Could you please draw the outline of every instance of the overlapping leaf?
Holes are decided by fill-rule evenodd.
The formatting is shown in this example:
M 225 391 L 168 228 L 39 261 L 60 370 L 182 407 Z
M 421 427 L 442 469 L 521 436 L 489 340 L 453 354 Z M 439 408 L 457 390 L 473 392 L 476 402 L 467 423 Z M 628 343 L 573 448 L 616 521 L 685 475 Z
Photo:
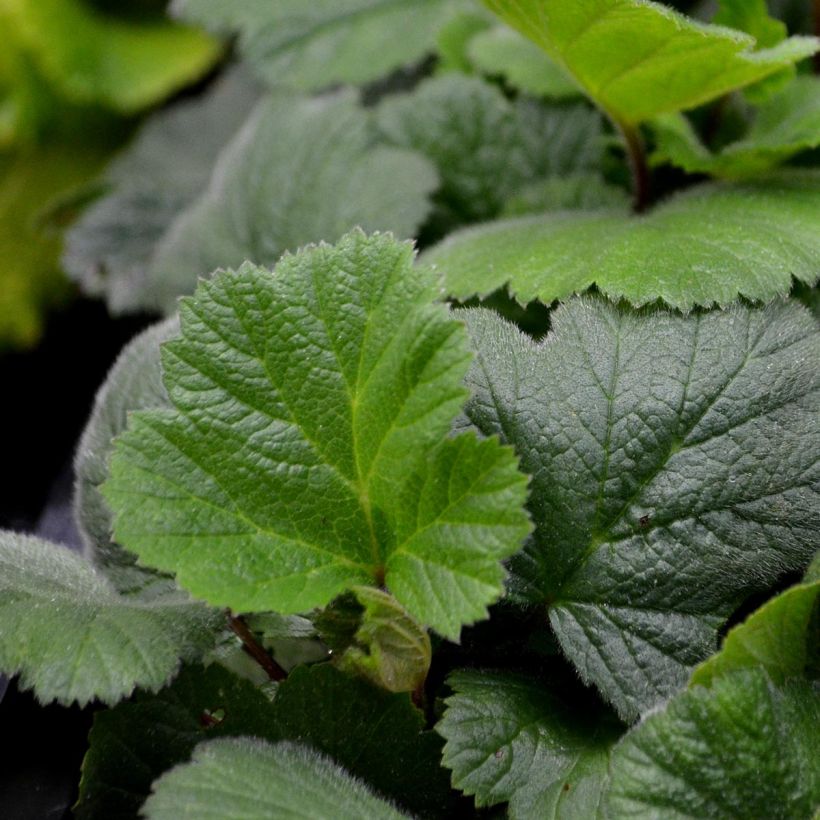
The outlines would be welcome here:
M 423 256 L 424 262 L 441 270 L 449 294 L 460 298 L 491 293 L 506 283 L 522 303 L 537 298 L 548 303 L 596 285 L 607 295 L 641 305 L 660 299 L 686 311 L 697 305 L 727 305 L 741 296 L 764 301 L 788 292 L 793 278 L 812 285 L 820 275 L 820 173 L 809 169 L 776 174 L 747 183 L 699 185 L 666 201 L 645 215 L 631 215 L 624 210 L 570 211 L 496 222 L 455 233 Z
M 610 749 L 620 734 L 620 725 L 602 710 L 588 708 L 576 711 L 536 681 L 519 675 L 467 671 L 455 673 L 448 679 L 456 694 L 447 699 L 447 709 L 436 730 L 447 739 L 442 763 L 453 772 L 453 786 L 474 797 L 478 808 L 508 801 L 511 818 L 567 818 L 596 816 L 607 775 Z
M 0 634 L 0 671 L 9 675 L 19 674 L 22 687 L 32 688 L 40 701 L 70 704 L 75 701 L 83 705 L 95 699 L 111 704 L 131 694 L 136 686 L 156 691 L 169 681 L 178 670 L 181 660 L 196 660 L 213 646 L 219 616 L 177 591 L 166 589 L 142 596 L 122 596 L 82 558 L 61 547 L 36 538 L 0 532 L 0 617 L 4 626 Z
M 205 194 L 175 220 L 157 249 L 140 297 L 142 302 L 172 311 L 179 295 L 193 292 L 198 278 L 219 267 L 238 266 L 245 260 L 271 266 L 285 250 L 294 250 L 312 241 L 334 241 L 354 226 L 369 230 L 391 230 L 403 237 L 412 236 L 430 210 L 429 198 L 439 181 L 432 165 L 417 153 L 379 145 L 370 115 L 357 105 L 354 94 L 345 92 L 317 99 L 278 94 L 263 100 L 220 157 Z
M 660 4 L 643 0 L 578 0 L 570 4 L 562 0 L 483 0 L 484 4 L 512 26 L 543 48 L 554 60 L 565 67 L 586 92 L 614 121 L 630 126 L 662 113 L 691 108 L 771 75 L 818 50 L 815 38 L 793 37 L 771 48 L 755 49 L 756 40 L 747 34 L 693 21 Z
M 461 380 L 470 360 L 463 329 L 442 308 L 429 305 L 437 287 L 433 276 L 412 272 L 412 247 L 386 236 L 353 232 L 335 247 L 319 246 L 282 259 L 273 273 L 250 265 L 218 274 L 181 305 L 182 338 L 164 347 L 165 383 L 176 410 L 135 413 L 125 434 L 118 440 L 104 494 L 116 512 L 116 540 L 137 554 L 145 564 L 176 573 L 180 584 L 208 601 L 243 611 L 302 612 L 325 604 L 352 585 L 385 585 L 414 618 L 447 636 L 457 638 L 461 625 L 485 617 L 487 605 L 499 596 L 504 572 L 499 562 L 516 551 L 529 526 L 521 508 L 527 487 L 509 450 L 471 435 L 445 437 L 465 395 Z
M 143 816 L 150 820 L 179 820 L 183 818 L 212 818 L 216 820 L 267 820 L 276 817 L 310 818 L 314 820 L 397 820 L 410 817 L 375 795 L 360 781 L 353 778 L 339 766 L 307 747 L 284 742 L 273 745 L 249 738 L 227 738 L 203 743 L 195 750 L 191 762 L 179 766 L 167 773 L 155 783 L 152 794 L 143 808 Z
M 146 305 L 146 281 L 159 242 L 179 213 L 194 202 L 206 189 L 217 155 L 243 123 L 257 98 L 253 86 L 239 74 L 233 73 L 219 81 L 217 85 L 199 98 L 183 102 L 157 114 L 145 125 L 129 148 L 109 166 L 103 178 L 107 192 L 87 210 L 67 234 L 63 263 L 70 276 L 91 296 L 105 296 L 109 309 L 114 313 L 137 310 Z
M 704 146 L 688 121 L 681 115 L 669 115 L 657 118 L 652 125 L 658 143 L 652 159 L 655 164 L 670 162 L 691 173 L 706 173 L 725 178 L 751 177 L 784 162 L 797 153 L 820 145 L 820 78 L 809 75 L 797 78 L 781 92 L 759 108 L 755 121 L 744 138 L 730 144 L 717 153 L 712 153 Z
M 239 32 L 242 55 L 271 84 L 288 84 L 304 90 L 312 90 L 340 83 L 366 83 L 377 79 L 393 70 L 417 61 L 433 49 L 438 32 L 458 13 L 471 10 L 473 4 L 467 0 L 315 0 L 307 4 L 302 0 L 253 0 L 241 3 L 225 3 L 220 0 L 177 0 L 175 8 L 184 18 L 217 30 Z
M 820 740 L 816 729 L 820 722 L 820 696 L 806 680 L 793 680 L 778 688 L 759 667 L 736 672 L 715 681 L 711 688 L 697 687 L 674 698 L 664 711 L 651 716 L 630 732 L 612 753 L 611 782 L 605 804 L 605 816 L 644 818 L 737 817 L 812 818 L 820 800 Z
M 800 305 L 779 303 L 764 309 L 739 308 L 690 316 L 619 309 L 600 299 L 580 298 L 552 313 L 553 335 L 538 345 L 487 311 L 464 312 L 478 356 L 467 380 L 474 393 L 466 415 L 485 434 L 499 434 L 519 452 L 524 471 L 533 476 L 530 505 L 537 532 L 513 563 L 515 596 L 549 607 L 550 621 L 566 655 L 626 718 L 633 719 L 684 686 L 693 666 L 715 650 L 719 626 L 747 594 L 772 584 L 783 571 L 803 568 L 813 556 L 818 515 L 818 432 L 820 335 L 815 321 Z

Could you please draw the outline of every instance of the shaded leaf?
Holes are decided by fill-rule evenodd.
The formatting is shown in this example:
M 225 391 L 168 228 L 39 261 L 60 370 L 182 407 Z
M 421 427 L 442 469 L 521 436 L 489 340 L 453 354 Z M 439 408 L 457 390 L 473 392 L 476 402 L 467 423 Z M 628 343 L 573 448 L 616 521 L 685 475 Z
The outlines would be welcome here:
M 102 180 L 107 189 L 105 194 L 88 208 L 67 233 L 63 263 L 70 276 L 90 295 L 105 297 L 110 311 L 116 314 L 140 309 L 146 305 L 146 281 L 159 242 L 176 216 L 206 190 L 217 155 L 246 119 L 256 98 L 252 85 L 240 75 L 232 73 L 219 81 L 214 88 L 197 98 L 181 102 L 153 116 L 143 127 L 130 146 L 107 168 Z
M 213 818 L 217 820 L 264 820 L 284 816 L 309 820 L 368 820 L 372 818 L 407 818 L 390 804 L 372 794 L 362 782 L 354 779 L 340 767 L 307 747 L 284 742 L 273 745 L 249 738 L 228 738 L 202 743 L 195 751 L 191 762 L 177 767 L 164 775 L 154 784 L 153 792 L 143 808 L 144 816 L 150 820 L 189 818 Z
M 485 5 L 543 49 L 575 78 L 584 91 L 616 122 L 630 126 L 662 113 L 691 108 L 767 77 L 816 52 L 819 43 L 813 38 L 793 37 L 773 47 L 755 50 L 755 38 L 740 32 L 696 22 L 664 6 L 647 0 L 578 0 L 570 4 L 562 0 L 483 0 Z
M 176 308 L 177 296 L 194 291 L 197 279 L 220 267 L 237 266 L 247 259 L 261 265 L 273 265 L 283 252 L 320 240 L 334 241 L 357 225 L 366 230 L 391 230 L 403 237 L 411 236 L 430 210 L 429 196 L 436 187 L 438 177 L 428 161 L 416 153 L 379 145 L 370 114 L 358 106 L 353 94 L 344 92 L 317 100 L 277 94 L 263 100 L 220 156 L 205 194 L 177 217 L 159 245 L 138 300 L 144 305 L 154 305 L 168 312 Z
M 624 298 L 636 306 L 659 300 L 686 311 L 697 305 L 728 305 L 740 296 L 766 301 L 788 292 L 793 278 L 812 285 L 820 274 L 820 174 L 809 169 L 782 173 L 746 183 L 699 185 L 669 199 L 645 215 L 629 214 L 626 210 L 570 211 L 495 222 L 459 231 L 423 255 L 422 262 L 441 271 L 448 293 L 458 298 L 488 294 L 508 283 L 512 293 L 523 303 L 537 298 L 548 304 L 595 285 L 613 299 Z
M 619 724 L 601 710 L 576 710 L 533 679 L 507 673 L 465 671 L 452 674 L 448 681 L 456 693 L 447 699 L 447 708 L 436 729 L 447 741 L 444 750 L 443 765 L 452 770 L 454 787 L 474 796 L 478 808 L 508 801 L 511 818 L 575 818 L 596 816 L 607 774 L 610 749 L 622 732 Z
M 466 418 L 487 435 L 498 434 L 520 454 L 522 469 L 533 477 L 529 506 L 537 531 L 513 562 L 512 593 L 521 600 L 548 606 L 551 624 L 564 651 L 585 680 L 593 682 L 625 719 L 634 719 L 684 686 L 694 666 L 716 650 L 718 627 L 751 592 L 768 589 L 784 572 L 803 569 L 812 558 L 818 517 L 818 423 L 820 336 L 815 320 L 800 306 L 787 302 L 756 310 L 740 307 L 688 317 L 659 311 L 642 313 L 615 307 L 599 298 L 579 298 L 551 313 L 553 333 L 539 344 L 487 311 L 464 311 L 477 356 L 467 380 L 473 392 Z
M 104 494 L 116 512 L 115 538 L 148 565 L 176 573 L 180 583 L 208 601 L 240 611 L 306 612 L 356 585 L 385 585 L 412 617 L 456 639 L 462 625 L 486 616 L 486 606 L 500 596 L 504 574 L 500 561 L 515 552 L 530 526 L 522 509 L 527 480 L 517 472 L 511 451 L 470 435 L 446 437 L 465 395 L 461 380 L 470 360 L 464 332 L 442 306 L 431 306 L 437 284 L 432 276 L 412 273 L 412 247 L 389 236 L 353 232 L 334 247 L 322 245 L 283 258 L 273 273 L 247 264 L 238 271 L 220 272 L 181 305 L 182 338 L 164 346 L 165 383 L 176 410 L 136 413 L 118 441 Z
M 676 696 L 662 712 L 650 716 L 627 735 L 612 753 L 611 782 L 605 806 L 608 817 L 659 818 L 764 818 L 811 818 L 820 800 L 820 742 L 816 728 L 820 723 L 820 697 L 806 681 L 795 680 L 778 689 L 760 669 L 747 669 L 716 680 L 710 689 L 698 687 Z
M 184 18 L 216 30 L 238 32 L 242 56 L 272 85 L 286 84 L 305 90 L 313 90 L 341 83 L 361 84 L 376 80 L 393 70 L 412 63 L 433 51 L 438 33 L 455 15 L 472 9 L 472 3 L 467 0 L 317 0 L 307 4 L 302 0 L 253 0 L 241 3 L 225 3 L 220 0 L 177 0 L 174 7 Z
M 55 700 L 67 706 L 75 701 L 82 706 L 95 699 L 112 704 L 131 694 L 136 686 L 152 690 L 160 689 L 176 674 L 182 660 L 196 660 L 213 646 L 220 616 L 175 590 L 165 590 L 146 596 L 122 596 L 82 558 L 64 548 L 35 538 L 6 532 L 0 534 L 0 618 L 4 626 L 0 636 L 0 671 L 8 675 L 19 674 L 22 688 L 31 688 L 43 704 Z
M 808 75 L 797 78 L 781 92 L 759 108 L 754 123 L 744 138 L 730 144 L 717 153 L 710 152 L 702 143 L 688 121 L 681 115 L 669 115 L 658 118 L 651 124 L 658 144 L 652 158 L 653 165 L 668 162 L 680 167 L 690 173 L 704 173 L 727 178 L 743 178 L 762 173 L 786 161 L 797 153 L 820 145 L 820 78 Z

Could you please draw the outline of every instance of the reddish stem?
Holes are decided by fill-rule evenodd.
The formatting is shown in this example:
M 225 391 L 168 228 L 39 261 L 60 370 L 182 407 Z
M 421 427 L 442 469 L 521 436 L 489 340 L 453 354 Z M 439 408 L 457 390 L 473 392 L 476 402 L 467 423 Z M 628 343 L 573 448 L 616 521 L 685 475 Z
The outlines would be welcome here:
M 649 204 L 650 180 L 643 139 L 637 126 L 632 126 L 621 123 L 616 123 L 624 138 L 633 179 L 633 209 L 635 213 L 642 213 Z
M 287 674 L 256 639 L 252 632 L 241 617 L 232 615 L 229 611 L 228 616 L 229 626 L 242 642 L 244 651 L 253 658 L 273 681 L 282 681 L 286 679 Z

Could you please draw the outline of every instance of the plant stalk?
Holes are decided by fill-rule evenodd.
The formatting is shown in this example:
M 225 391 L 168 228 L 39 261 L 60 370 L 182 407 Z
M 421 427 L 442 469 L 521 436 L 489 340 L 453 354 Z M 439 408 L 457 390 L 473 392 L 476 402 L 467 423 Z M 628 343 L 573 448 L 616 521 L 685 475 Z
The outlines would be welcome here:
M 239 638 L 242 642 L 244 651 L 256 661 L 272 681 L 282 681 L 287 678 L 287 674 L 256 639 L 252 632 L 241 617 L 235 616 L 228 612 L 228 622 L 231 629 Z
M 638 213 L 643 212 L 649 204 L 650 180 L 644 142 L 638 127 L 618 122 L 617 125 L 624 139 L 629 160 L 633 183 L 633 212 Z

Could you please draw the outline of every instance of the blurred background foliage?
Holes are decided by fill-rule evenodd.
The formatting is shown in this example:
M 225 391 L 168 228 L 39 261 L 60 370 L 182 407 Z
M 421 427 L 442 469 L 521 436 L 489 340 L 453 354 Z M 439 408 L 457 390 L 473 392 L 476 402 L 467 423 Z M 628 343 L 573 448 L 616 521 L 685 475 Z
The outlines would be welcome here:
M 222 48 L 216 39 L 192 27 L 173 22 L 165 16 L 164 3 L 157 0 L 0 0 L 0 249 L 0 350 L 34 345 L 42 332 L 44 311 L 64 300 L 71 291 L 59 265 L 62 229 L 76 208 L 91 195 L 90 183 L 116 149 L 130 136 L 141 114 L 207 74 L 219 58 Z

